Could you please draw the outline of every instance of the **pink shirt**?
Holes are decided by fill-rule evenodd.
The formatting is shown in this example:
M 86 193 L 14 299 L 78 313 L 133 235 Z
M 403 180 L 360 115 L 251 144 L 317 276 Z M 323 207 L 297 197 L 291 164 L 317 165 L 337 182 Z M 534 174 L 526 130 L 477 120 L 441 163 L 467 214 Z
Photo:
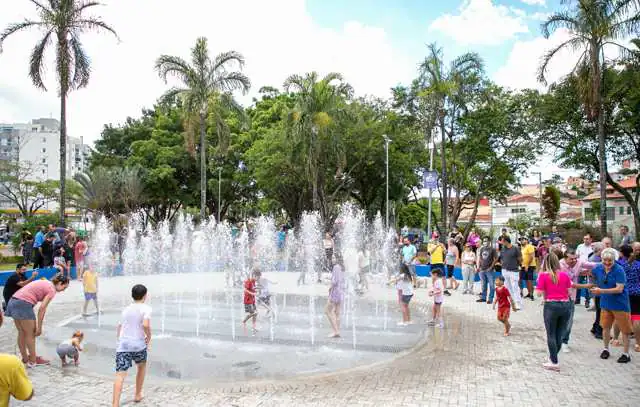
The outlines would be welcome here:
M 570 297 L 569 292 L 572 283 L 568 274 L 562 271 L 558 271 L 558 280 L 557 284 L 554 284 L 550 273 L 540 273 L 537 280 L 536 289 L 544 292 L 544 297 L 546 301 L 568 301 Z
M 34 305 L 44 300 L 48 296 L 52 298 L 56 296 L 56 290 L 54 285 L 51 281 L 45 280 L 37 280 L 28 284 L 16 292 L 13 297 L 24 301 Z
M 577 259 L 576 263 L 572 268 L 567 264 L 565 258 L 560 261 L 560 271 L 566 273 L 569 277 L 573 283 L 579 283 L 580 273 L 585 270 L 591 270 L 599 263 L 588 262 L 581 259 Z M 576 289 L 571 287 L 570 292 L 570 296 L 573 301 L 576 297 Z

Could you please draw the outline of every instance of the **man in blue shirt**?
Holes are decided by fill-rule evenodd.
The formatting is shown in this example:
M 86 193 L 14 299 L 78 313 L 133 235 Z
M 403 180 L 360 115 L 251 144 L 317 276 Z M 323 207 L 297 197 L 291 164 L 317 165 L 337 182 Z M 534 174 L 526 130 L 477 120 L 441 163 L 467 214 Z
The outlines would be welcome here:
M 33 247 L 35 249 L 39 248 L 41 246 L 45 239 L 44 226 L 39 226 L 34 240 Z
M 401 251 L 402 255 L 403 263 L 407 265 L 412 275 L 412 278 L 414 282 L 414 287 L 416 280 L 416 274 L 414 261 L 417 255 L 417 250 L 415 246 L 410 242 L 409 238 L 405 237 L 403 241 L 404 244 Z
M 622 335 L 624 352 L 618 359 L 618 363 L 628 363 L 631 359 L 629 354 L 630 336 L 632 329 L 630 314 L 630 303 L 624 270 L 620 265 L 615 263 L 617 256 L 615 249 L 607 248 L 601 254 L 602 263 L 592 270 L 594 284 L 586 285 L 576 285 L 576 288 L 585 288 L 590 285 L 592 294 L 600 297 L 600 306 L 601 310 L 600 323 L 603 330 L 604 349 L 600 356 L 603 360 L 610 358 L 609 345 L 611 338 L 611 329 L 615 321 Z

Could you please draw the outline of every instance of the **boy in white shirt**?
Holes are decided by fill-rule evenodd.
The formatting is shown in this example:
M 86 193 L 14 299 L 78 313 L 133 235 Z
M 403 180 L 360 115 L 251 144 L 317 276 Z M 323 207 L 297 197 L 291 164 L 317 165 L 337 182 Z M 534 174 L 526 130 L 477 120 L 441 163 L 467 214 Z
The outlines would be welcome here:
M 146 371 L 147 347 L 151 338 L 150 320 L 152 308 L 145 304 L 147 296 L 147 288 L 143 285 L 137 284 L 132 289 L 132 296 L 134 303 L 123 309 L 121 320 L 117 327 L 117 333 L 118 343 L 116 353 L 116 377 L 114 385 L 113 402 L 113 407 L 119 407 L 121 394 L 124 381 L 127 375 L 127 371 L 135 361 L 137 367 L 136 382 L 135 402 L 139 402 L 143 399 L 142 390 Z

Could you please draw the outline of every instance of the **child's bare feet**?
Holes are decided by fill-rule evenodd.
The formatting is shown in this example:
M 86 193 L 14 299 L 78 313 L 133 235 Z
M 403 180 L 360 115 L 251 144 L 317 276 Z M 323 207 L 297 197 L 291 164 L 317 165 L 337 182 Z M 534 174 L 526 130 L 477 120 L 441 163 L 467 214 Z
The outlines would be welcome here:
M 505 332 L 504 335 L 506 337 L 510 336 L 510 332 Z
M 328 335 L 328 338 L 340 338 L 340 334 L 338 333 L 332 333 Z
M 145 397 L 141 394 L 136 394 L 134 398 L 134 402 L 137 403 L 141 402 L 144 398 Z

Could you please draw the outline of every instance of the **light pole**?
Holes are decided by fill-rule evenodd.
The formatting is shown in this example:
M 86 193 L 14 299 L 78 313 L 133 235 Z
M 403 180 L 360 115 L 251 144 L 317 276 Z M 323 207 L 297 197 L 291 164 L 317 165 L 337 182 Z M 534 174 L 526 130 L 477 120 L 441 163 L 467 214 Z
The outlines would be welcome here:
M 218 223 L 220 223 L 221 217 L 221 173 L 222 167 L 218 167 L 218 209 L 217 213 Z
M 539 224 L 539 228 L 542 229 L 543 210 L 542 199 L 542 173 L 540 172 L 532 172 L 532 175 L 536 175 L 536 173 L 539 177 L 539 218 L 540 216 Z
M 391 141 L 387 135 L 383 135 L 385 143 L 385 150 L 386 172 L 386 194 L 385 209 L 386 215 L 385 217 L 386 221 L 385 225 L 387 229 L 389 226 L 389 144 Z
M 427 239 L 431 240 L 432 230 L 431 220 L 432 204 L 432 189 L 431 186 L 429 189 L 428 214 Z M 429 144 L 430 156 L 430 160 L 429 171 L 432 172 L 433 170 L 433 165 L 435 145 L 435 141 L 433 136 L 433 132 L 432 130 Z

